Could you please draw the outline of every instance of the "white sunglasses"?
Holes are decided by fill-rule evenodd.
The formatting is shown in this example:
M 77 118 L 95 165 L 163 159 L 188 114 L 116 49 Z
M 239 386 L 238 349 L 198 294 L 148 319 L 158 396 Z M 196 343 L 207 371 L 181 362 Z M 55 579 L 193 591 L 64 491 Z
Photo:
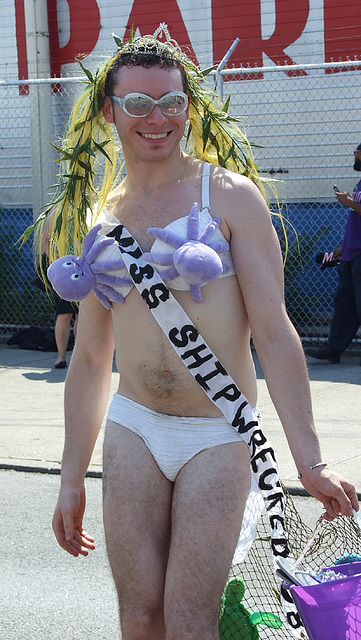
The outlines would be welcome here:
M 155 106 L 158 105 L 165 116 L 178 116 L 186 111 L 188 104 L 188 96 L 184 93 L 180 91 L 173 91 L 162 96 L 159 100 L 155 100 L 149 96 L 141 93 L 130 93 L 123 97 L 113 96 L 115 95 L 110 96 L 113 101 L 122 108 L 125 113 L 132 117 L 144 117 L 150 114 Z

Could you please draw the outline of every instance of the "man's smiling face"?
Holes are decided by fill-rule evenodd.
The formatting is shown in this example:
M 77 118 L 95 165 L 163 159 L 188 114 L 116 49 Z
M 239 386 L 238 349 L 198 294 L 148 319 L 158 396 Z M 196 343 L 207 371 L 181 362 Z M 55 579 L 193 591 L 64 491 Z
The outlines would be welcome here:
M 183 136 L 186 122 L 188 117 L 188 109 L 179 116 L 168 116 L 163 113 L 159 105 L 155 105 L 151 112 L 147 116 L 139 117 L 132 117 L 126 114 L 120 106 L 107 97 L 105 101 L 103 111 L 106 119 L 114 122 L 122 145 L 125 158 L 133 157 L 143 161 L 164 160 L 177 148 Z M 123 97 L 130 93 L 142 93 L 156 100 L 173 91 L 183 91 L 182 77 L 179 69 L 165 69 L 158 66 L 147 68 L 141 66 L 122 67 L 118 70 L 116 77 L 117 81 L 114 87 L 114 96 Z

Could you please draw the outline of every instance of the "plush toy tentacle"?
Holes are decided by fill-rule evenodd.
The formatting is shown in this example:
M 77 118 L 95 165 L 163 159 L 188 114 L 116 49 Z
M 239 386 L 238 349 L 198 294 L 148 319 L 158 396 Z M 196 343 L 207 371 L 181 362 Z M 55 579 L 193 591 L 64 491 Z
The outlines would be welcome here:
M 129 278 L 122 278 L 115 276 L 110 275 L 103 273 L 97 275 L 96 280 L 96 286 L 103 284 L 114 288 L 115 287 L 129 286 L 129 285 L 133 286 L 133 281 Z
M 192 296 L 193 299 L 197 302 L 201 302 L 202 300 L 202 294 L 201 289 L 199 285 L 190 284 L 190 292 Z
M 108 285 L 99 283 L 95 286 L 93 290 L 96 296 L 102 303 L 106 308 L 110 308 L 110 306 L 106 306 L 101 298 L 105 298 L 108 305 L 112 302 L 120 303 L 120 304 L 124 302 L 124 298 L 121 294 L 110 287 Z
M 199 210 L 199 206 L 196 201 L 192 206 L 192 207 L 188 216 L 187 227 L 187 241 L 191 240 L 198 241 L 199 232 L 200 214 Z
M 165 254 L 159 253 L 145 252 L 143 255 L 144 259 L 151 263 L 160 265 L 167 266 L 171 265 L 173 262 L 173 258 L 172 254 Z
M 111 304 L 108 300 L 106 296 L 99 290 L 95 288 L 94 288 L 93 292 L 96 297 L 106 309 L 110 310 L 111 308 Z
M 93 244 L 98 232 L 102 228 L 102 224 L 98 224 L 93 227 L 90 230 L 84 238 L 83 240 L 82 247 L 82 256 L 85 257 L 89 252 Z
M 166 229 L 151 227 L 146 230 L 149 234 L 153 235 L 171 246 L 175 248 L 179 248 L 185 241 L 177 234 L 173 230 L 169 229 Z
M 92 264 L 91 269 L 94 274 L 105 273 L 120 270 L 118 269 L 126 268 L 123 260 L 120 255 L 118 260 L 110 260 L 98 261 Z
M 107 286 L 109 285 L 98 283 L 94 288 L 94 290 L 96 289 L 99 293 L 99 291 L 105 295 L 106 295 L 109 300 L 114 302 L 123 303 L 124 299 L 123 295 L 118 292 L 111 287 Z
M 215 242 L 211 242 L 207 243 L 207 247 L 208 246 L 218 253 L 228 252 L 229 248 L 229 243 L 225 241 L 213 241 Z
M 163 280 L 168 281 L 172 280 L 178 277 L 179 276 L 179 272 L 174 266 L 170 268 L 161 272 L 161 274 L 160 274 L 163 279 Z
M 215 232 L 217 228 L 219 228 L 220 221 L 220 217 L 215 217 L 208 223 L 199 237 L 199 241 L 208 244 L 208 241 L 211 239 Z
M 112 245 L 116 242 L 114 238 L 110 238 L 105 236 L 102 237 L 98 234 L 99 241 L 91 247 L 88 252 L 84 257 L 88 264 L 92 264 L 97 258 L 108 246 Z

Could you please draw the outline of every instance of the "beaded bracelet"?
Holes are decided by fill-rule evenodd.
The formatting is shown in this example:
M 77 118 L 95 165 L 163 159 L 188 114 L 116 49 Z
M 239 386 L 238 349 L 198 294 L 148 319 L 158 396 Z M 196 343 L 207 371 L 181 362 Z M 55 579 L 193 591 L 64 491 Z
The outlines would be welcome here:
M 308 468 L 311 470 L 312 470 L 318 467 L 323 467 L 327 466 L 327 463 L 321 462 L 318 463 L 314 465 L 310 465 Z M 302 474 L 300 473 L 298 473 L 298 479 L 302 478 Z

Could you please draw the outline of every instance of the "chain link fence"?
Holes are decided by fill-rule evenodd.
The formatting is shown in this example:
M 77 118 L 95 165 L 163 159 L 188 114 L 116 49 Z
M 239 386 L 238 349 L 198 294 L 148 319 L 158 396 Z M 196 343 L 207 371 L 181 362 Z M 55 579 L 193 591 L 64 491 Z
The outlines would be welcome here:
M 225 100 L 231 92 L 231 114 L 242 118 L 243 128 L 254 145 L 254 154 L 262 175 L 275 180 L 287 228 L 288 250 L 285 268 L 287 310 L 301 337 L 318 340 L 327 336 L 332 310 L 333 295 L 337 282 L 337 268 L 321 269 L 314 259 L 318 253 L 331 250 L 342 243 L 348 211 L 335 201 L 333 186 L 352 192 L 357 176 L 352 169 L 354 145 L 361 140 L 360 104 L 361 100 L 361 61 L 349 63 L 327 64 L 244 69 L 225 69 L 217 76 L 217 87 Z M 52 326 L 54 322 L 53 304 L 46 294 L 36 289 L 32 283 L 34 272 L 31 241 L 20 248 L 15 242 L 52 195 L 49 186 L 56 182 L 55 152 L 49 143 L 60 139 L 75 97 L 82 88 L 78 78 L 63 78 L 22 81 L 0 81 L 0 126 L 3 133 L 0 145 L 0 256 L 2 277 L 0 287 L 0 334 L 9 335 L 16 329 L 34 324 L 41 326 Z M 274 220 L 284 250 L 285 243 L 279 219 L 275 215 Z M 276 210 L 274 199 L 270 191 L 271 209 Z
M 334 249 L 342 243 L 348 211 L 336 202 L 333 187 L 351 192 L 360 176 L 353 171 L 354 149 L 361 136 L 359 108 L 361 93 L 361 68 L 353 61 L 340 67 L 340 63 L 319 64 L 224 71 L 216 84 L 224 99 L 231 93 L 231 112 L 243 118 L 244 127 L 249 139 L 255 144 L 254 155 L 263 176 L 275 179 L 283 213 L 286 219 L 289 245 L 285 269 L 285 285 L 287 310 L 301 337 L 318 340 L 327 336 L 332 313 L 334 292 L 337 284 L 337 268 L 322 269 L 315 261 L 317 254 Z M 281 225 L 275 218 L 276 229 Z

